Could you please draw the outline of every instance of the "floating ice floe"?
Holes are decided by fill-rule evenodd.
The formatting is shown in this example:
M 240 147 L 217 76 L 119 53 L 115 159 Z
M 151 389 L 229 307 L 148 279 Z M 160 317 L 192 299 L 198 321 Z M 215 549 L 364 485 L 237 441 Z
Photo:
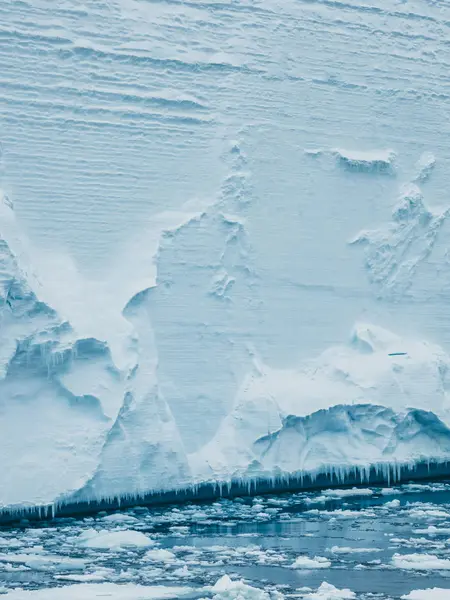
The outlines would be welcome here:
M 10 554 L 0 555 L 0 562 L 10 563 L 24 565 L 30 569 L 38 571 L 76 571 L 83 570 L 87 564 L 86 560 L 79 558 L 73 558 L 59 555 L 24 553 L 19 554 Z
M 2 597 L 7 600 L 91 600 L 108 598 L 108 600 L 168 600 L 174 598 L 178 598 L 191 592 L 191 588 L 181 587 L 151 586 L 144 586 L 132 584 L 94 583 L 86 583 L 54 588 L 48 588 L 37 590 L 31 590 L 17 589 L 8 592 Z
M 422 590 L 415 590 L 406 595 L 402 596 L 402 600 L 448 600 L 450 597 L 450 589 L 434 588 Z
M 172 562 L 176 560 L 175 554 L 165 549 L 154 549 L 149 551 L 144 555 L 144 559 L 152 562 L 156 562 L 163 563 Z
M 291 568 L 296 569 L 303 569 L 307 570 L 324 569 L 331 567 L 331 561 L 325 557 L 316 556 L 312 559 L 306 556 L 300 556 L 292 563 Z
M 438 556 L 429 554 L 412 554 L 406 555 L 398 554 L 394 554 L 392 558 L 392 565 L 397 568 L 408 570 L 428 571 L 429 570 L 450 570 L 450 559 L 439 558 Z
M 156 543 L 141 532 L 131 530 L 117 531 L 109 531 L 105 530 L 97 531 L 93 529 L 89 529 L 81 534 L 77 540 L 77 545 L 88 548 L 107 550 L 113 550 L 134 547 L 143 548 L 152 546 Z
M 282 600 L 283 596 L 277 592 L 268 592 L 258 588 L 249 585 L 240 580 L 233 580 L 227 575 L 223 575 L 212 588 L 213 596 L 213 600 Z
M 356 598 L 356 594 L 352 591 L 348 589 L 339 589 L 332 585 L 326 582 L 323 582 L 316 592 L 306 595 L 304 599 L 311 600 L 352 600 Z
M 333 546 L 330 551 L 334 554 L 349 554 L 370 553 L 374 553 L 382 551 L 378 548 L 367 548 L 349 547 L 345 547 Z

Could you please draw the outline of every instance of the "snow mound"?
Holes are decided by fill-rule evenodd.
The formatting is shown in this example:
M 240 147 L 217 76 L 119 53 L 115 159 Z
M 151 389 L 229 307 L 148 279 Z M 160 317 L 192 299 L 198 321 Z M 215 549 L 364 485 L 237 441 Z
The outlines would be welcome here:
M 336 149 L 331 152 L 336 156 L 339 163 L 346 169 L 353 172 L 372 173 L 379 173 L 391 175 L 395 173 L 395 163 L 396 153 L 391 149 L 382 150 L 362 151 L 340 149 Z

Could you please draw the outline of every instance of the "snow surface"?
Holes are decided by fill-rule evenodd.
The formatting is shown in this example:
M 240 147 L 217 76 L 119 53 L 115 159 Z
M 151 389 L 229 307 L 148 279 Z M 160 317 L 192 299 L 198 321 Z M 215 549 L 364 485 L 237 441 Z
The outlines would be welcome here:
M 448 101 L 445 85 L 450 57 L 446 27 L 450 19 L 450 4 L 425 0 L 309 1 L 214 3 L 150 3 L 139 0 L 40 2 L 5 0 L 0 5 L 0 71 L 2 115 L 0 181 L 4 193 L 0 206 L 0 449 L 2 477 L 0 508 L 11 510 L 65 503 L 139 496 L 150 491 L 195 489 L 198 484 L 336 471 L 343 478 L 355 466 L 364 474 L 372 464 L 388 477 L 401 464 L 446 460 L 450 454 L 449 190 L 450 164 Z

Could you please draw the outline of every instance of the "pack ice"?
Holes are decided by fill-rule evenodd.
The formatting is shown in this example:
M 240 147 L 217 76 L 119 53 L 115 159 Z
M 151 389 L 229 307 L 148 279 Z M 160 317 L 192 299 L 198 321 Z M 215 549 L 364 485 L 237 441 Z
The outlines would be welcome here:
M 405 467 L 446 462 L 450 454 L 450 219 L 450 168 L 448 87 L 450 5 L 426 0 L 264 1 L 194 3 L 134 0 L 97 1 L 3 0 L 0 7 L 1 186 L 0 223 L 0 505 L 4 513 L 35 507 L 138 497 L 149 492 L 191 490 L 200 484 L 225 485 L 235 481 L 280 481 L 333 472 L 342 483 L 351 472 L 367 478 L 374 469 L 387 479 Z

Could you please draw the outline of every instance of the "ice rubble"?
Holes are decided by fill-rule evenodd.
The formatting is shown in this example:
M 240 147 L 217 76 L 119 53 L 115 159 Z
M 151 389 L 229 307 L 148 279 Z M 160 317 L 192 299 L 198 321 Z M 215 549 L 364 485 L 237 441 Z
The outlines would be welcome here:
M 270 368 L 252 349 L 253 364 L 238 389 L 233 405 L 222 419 L 212 439 L 196 451 L 188 453 L 167 398 L 171 388 L 159 383 L 158 356 L 149 308 L 149 295 L 156 284 L 156 273 L 146 283 L 149 287 L 125 301 L 111 323 L 127 323 L 118 332 L 101 339 L 102 324 L 81 322 L 76 302 L 68 303 L 66 316 L 46 302 L 55 297 L 55 291 L 32 265 L 34 252 L 18 225 L 11 205 L 6 197 L 1 204 L 1 344 L 0 387 L 2 406 L 0 425 L 2 454 L 9 457 L 5 466 L 0 501 L 5 510 L 38 506 L 49 515 L 47 507 L 88 502 L 131 500 L 152 492 L 194 490 L 197 486 L 211 484 L 218 495 L 234 482 L 270 481 L 273 487 L 291 478 L 301 484 L 305 475 L 313 479 L 321 473 L 333 474 L 337 481 L 344 484 L 352 472 L 367 481 L 374 472 L 389 481 L 400 477 L 405 466 L 411 473 L 419 462 L 445 462 L 450 455 L 449 412 L 450 358 L 439 345 L 402 337 L 372 324 L 357 323 L 347 344 L 330 347 L 315 358 L 300 361 L 295 369 Z M 184 213 L 165 214 L 156 220 L 158 233 L 153 232 L 154 252 L 159 248 L 157 240 L 179 224 L 203 218 L 205 207 L 188 207 Z M 231 218 L 218 215 L 233 240 L 242 227 Z M 80 337 L 80 333 L 100 335 L 96 337 Z M 141 279 L 145 269 L 137 265 Z

